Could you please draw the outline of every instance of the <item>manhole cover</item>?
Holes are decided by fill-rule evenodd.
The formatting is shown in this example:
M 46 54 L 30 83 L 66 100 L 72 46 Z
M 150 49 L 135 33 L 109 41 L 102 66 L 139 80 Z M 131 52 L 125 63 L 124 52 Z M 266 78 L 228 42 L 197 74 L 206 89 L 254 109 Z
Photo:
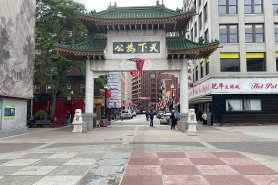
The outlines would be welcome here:
M 126 135 L 129 136 L 135 136 L 133 135 Z
M 198 136 L 196 135 L 186 135 L 189 136 Z
M 114 138 L 116 139 L 105 139 L 105 141 L 119 141 L 123 139 L 118 138 Z

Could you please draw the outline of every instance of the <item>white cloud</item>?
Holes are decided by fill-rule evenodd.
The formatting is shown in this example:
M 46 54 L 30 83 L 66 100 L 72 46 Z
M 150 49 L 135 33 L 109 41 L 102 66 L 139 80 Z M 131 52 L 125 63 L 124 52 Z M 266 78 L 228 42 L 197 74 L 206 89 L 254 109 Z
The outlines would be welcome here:
M 85 4 L 86 9 L 89 11 L 96 9 L 97 12 L 107 9 L 109 5 L 109 3 L 110 1 L 112 6 L 114 3 L 114 1 L 112 0 L 99 0 L 101 1 L 93 0 L 73 0 L 82 4 Z M 115 0 L 116 3 L 117 1 L 117 6 L 119 7 L 138 6 L 156 6 L 156 0 Z M 183 5 L 182 4 L 183 0 L 164 0 L 164 4 L 167 8 L 171 9 L 176 10 L 177 7 L 181 9 Z M 162 2 L 162 0 L 160 0 L 160 5 Z

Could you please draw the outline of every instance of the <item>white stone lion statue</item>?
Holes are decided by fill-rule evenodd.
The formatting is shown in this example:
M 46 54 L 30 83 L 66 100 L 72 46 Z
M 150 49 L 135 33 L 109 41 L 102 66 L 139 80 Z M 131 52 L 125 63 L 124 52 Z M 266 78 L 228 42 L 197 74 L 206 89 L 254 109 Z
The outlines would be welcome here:
M 196 118 L 195 109 L 189 109 L 189 111 L 188 120 L 192 121 L 196 121 Z

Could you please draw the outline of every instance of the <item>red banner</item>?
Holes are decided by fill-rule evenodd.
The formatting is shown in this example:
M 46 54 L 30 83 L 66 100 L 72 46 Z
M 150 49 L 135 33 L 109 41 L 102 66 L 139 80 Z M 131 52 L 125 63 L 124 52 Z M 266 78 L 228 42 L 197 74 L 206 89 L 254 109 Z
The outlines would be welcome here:
M 138 99 L 147 100 L 151 99 L 149 98 L 151 97 L 138 97 Z
M 111 90 L 107 90 L 106 97 L 107 98 L 111 98 Z
M 173 89 L 171 88 L 170 92 L 170 96 L 173 96 Z

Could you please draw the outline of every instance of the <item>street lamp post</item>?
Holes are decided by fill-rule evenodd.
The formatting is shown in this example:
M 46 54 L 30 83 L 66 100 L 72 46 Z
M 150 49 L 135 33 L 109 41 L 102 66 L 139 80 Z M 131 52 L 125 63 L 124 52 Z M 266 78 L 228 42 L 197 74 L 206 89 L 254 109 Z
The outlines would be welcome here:
M 50 94 L 51 86 L 49 84 L 47 89 L 49 90 L 48 98 L 49 100 L 48 107 L 48 115 L 50 120 Z
M 74 93 L 72 89 L 71 94 L 71 123 L 73 120 L 73 116 L 72 112 L 73 106 L 73 95 Z
M 105 91 L 105 119 L 107 119 L 107 89 L 108 87 L 105 83 L 104 87 Z

